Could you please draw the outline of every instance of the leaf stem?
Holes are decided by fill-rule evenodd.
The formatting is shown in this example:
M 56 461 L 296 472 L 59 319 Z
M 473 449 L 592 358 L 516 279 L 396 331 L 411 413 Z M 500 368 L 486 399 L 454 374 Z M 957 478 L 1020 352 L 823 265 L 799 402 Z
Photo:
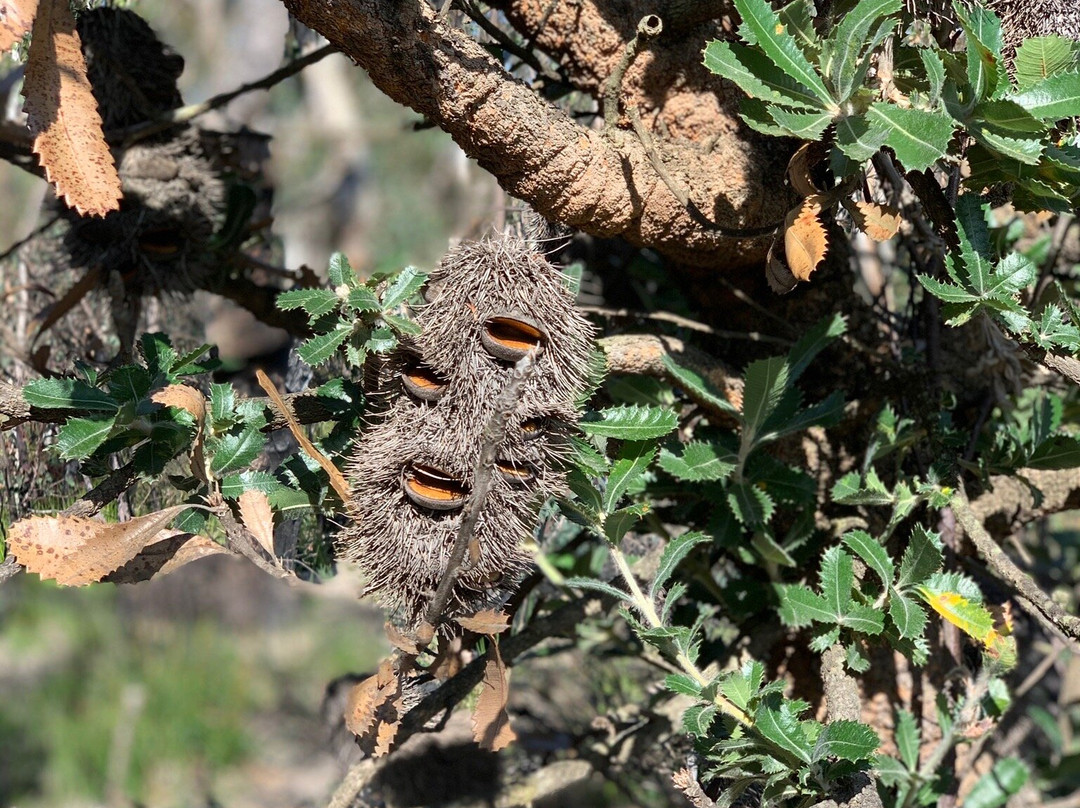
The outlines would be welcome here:
M 609 551 L 620 574 L 626 583 L 634 604 L 651 628 L 662 628 L 663 623 L 652 600 L 647 597 L 636 580 L 625 556 L 617 546 L 609 545 Z M 680 651 L 675 656 L 675 661 L 684 672 L 703 688 L 710 684 L 710 680 L 684 652 Z M 743 725 L 749 727 L 753 725 L 751 717 L 718 693 L 713 696 L 713 703 L 723 712 L 733 717 Z

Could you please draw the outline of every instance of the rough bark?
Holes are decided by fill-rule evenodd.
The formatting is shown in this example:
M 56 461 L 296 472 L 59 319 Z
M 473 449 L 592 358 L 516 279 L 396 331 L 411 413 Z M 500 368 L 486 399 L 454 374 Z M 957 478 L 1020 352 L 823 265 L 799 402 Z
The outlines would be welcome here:
M 461 31 L 443 24 L 425 3 L 389 3 L 376 0 L 344 0 L 330 4 L 314 0 L 282 0 L 293 16 L 317 31 L 368 71 L 375 85 L 393 99 L 416 110 L 442 128 L 511 194 L 525 201 L 547 217 L 599 236 L 622 236 L 635 245 L 654 248 L 677 260 L 702 267 L 741 266 L 761 260 L 771 235 L 734 239 L 695 221 L 656 172 L 644 146 L 634 134 L 621 128 L 607 133 L 582 126 L 508 74 L 484 48 Z M 722 106 L 715 89 L 720 86 L 700 65 L 708 25 L 694 28 L 696 38 L 680 35 L 661 40 L 640 55 L 624 86 L 648 88 L 655 97 L 646 100 L 638 90 L 628 89 L 624 103 L 638 104 L 664 166 L 706 216 L 725 229 L 747 230 L 773 225 L 782 219 L 789 200 L 781 190 L 787 156 L 784 146 L 774 141 L 768 148 L 740 127 L 730 106 Z M 595 51 L 593 84 L 580 80 L 584 89 L 596 93 L 629 36 L 621 27 L 576 31 L 577 59 L 584 67 L 591 49 Z M 572 4 L 584 13 L 592 3 Z M 717 10 L 711 3 L 706 17 Z

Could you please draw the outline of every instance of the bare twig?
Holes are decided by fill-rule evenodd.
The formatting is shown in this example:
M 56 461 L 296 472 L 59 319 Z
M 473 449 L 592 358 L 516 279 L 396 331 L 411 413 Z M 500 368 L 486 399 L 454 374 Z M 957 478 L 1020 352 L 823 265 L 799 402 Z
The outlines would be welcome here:
M 617 309 L 599 306 L 579 305 L 579 309 L 584 312 L 614 319 L 629 319 L 648 320 L 669 323 L 692 330 L 717 336 L 728 339 L 741 339 L 757 342 L 777 344 L 788 348 L 794 344 L 791 340 L 755 331 L 734 331 L 714 328 L 706 324 L 669 312 L 660 311 L 646 312 L 623 308 Z
M 627 111 L 632 126 L 656 173 L 695 222 L 707 229 L 731 237 L 754 237 L 773 233 L 783 222 L 779 221 L 768 225 L 751 228 L 730 228 L 719 225 L 708 218 L 690 197 L 688 191 L 680 185 L 667 169 L 648 131 L 641 120 L 639 111 L 634 107 Z
M 663 28 L 663 23 L 659 15 L 649 14 L 641 18 L 638 23 L 635 35 L 627 44 L 618 64 L 605 82 L 603 98 L 603 110 L 605 129 L 610 132 L 614 130 L 618 122 L 618 114 L 619 98 L 625 73 L 634 61 L 645 43 L 659 35 Z
M 971 540 L 993 575 L 1012 587 L 1018 595 L 1021 606 L 1030 613 L 1051 625 L 1064 635 L 1074 649 L 1080 650 L 1077 641 L 1080 637 L 1080 618 L 1068 614 L 1036 585 L 1033 579 L 1013 562 L 996 543 L 976 516 L 964 492 L 960 489 L 953 498 L 950 504 L 959 524 Z
M 268 89 L 299 72 L 310 65 L 337 51 L 333 45 L 326 45 L 289 63 L 258 80 L 241 86 L 234 90 L 216 95 L 203 102 L 178 108 L 170 111 L 156 120 L 136 125 L 117 132 L 105 133 L 110 140 L 123 138 L 123 147 L 128 147 L 134 143 L 181 123 L 185 123 L 208 112 L 226 105 L 240 96 L 256 90 Z
M 128 463 L 113 472 L 94 488 L 62 512 L 64 516 L 90 517 L 97 513 L 106 505 L 115 501 L 134 483 L 137 477 L 137 472 L 133 463 Z
M 558 83 L 562 81 L 560 77 L 546 68 L 536 57 L 533 52 L 517 44 L 501 29 L 489 20 L 473 0 L 462 0 L 462 10 L 504 50 L 515 56 L 531 68 L 545 81 L 551 83 Z
M 516 408 L 522 388 L 532 372 L 538 348 L 528 353 L 518 361 L 511 372 L 507 383 L 495 404 L 495 411 L 485 426 L 481 451 L 474 472 L 471 498 L 465 508 L 447 567 L 437 589 L 428 606 L 424 621 L 417 633 L 421 648 L 428 645 L 433 637 L 435 629 L 442 620 L 444 610 L 458 578 L 464 567 L 465 555 L 474 540 L 473 534 L 492 482 L 498 448 L 504 442 L 509 421 Z

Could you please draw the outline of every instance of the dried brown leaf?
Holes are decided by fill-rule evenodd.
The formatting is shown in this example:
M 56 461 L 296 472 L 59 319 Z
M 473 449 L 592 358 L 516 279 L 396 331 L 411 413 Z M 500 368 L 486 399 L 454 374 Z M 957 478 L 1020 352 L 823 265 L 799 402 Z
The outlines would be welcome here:
M 376 758 L 384 756 L 390 752 L 400 726 L 400 720 L 384 721 L 379 723 L 376 732 L 374 749 L 372 755 Z M 398 707 L 398 713 L 400 716 L 400 703 L 396 701 L 394 705 Z
M 262 370 L 256 370 L 256 376 L 259 383 L 287 423 L 290 432 L 308 455 L 319 463 L 327 474 L 331 485 L 343 502 L 348 502 L 350 497 L 349 487 L 344 476 L 330 460 L 315 447 L 303 432 L 291 409 L 278 392 L 271 381 Z
M 812 142 L 807 142 L 802 145 L 790 159 L 787 170 L 788 179 L 795 191 L 801 196 L 805 197 L 817 194 L 819 191 L 813 181 L 811 173 L 811 150 Z
M 166 575 L 190 562 L 213 555 L 228 552 L 223 546 L 204 536 L 172 530 L 165 530 L 156 534 L 154 542 L 150 544 L 133 559 L 102 579 L 115 584 L 137 583 Z
M 153 402 L 166 406 L 177 407 L 190 413 L 196 419 L 196 431 L 191 455 L 192 469 L 195 476 L 204 482 L 208 482 L 208 477 L 204 455 L 206 402 L 205 396 L 199 391 L 187 385 L 175 384 L 154 392 L 150 397 Z
M 20 520 L 12 525 L 8 538 L 9 552 L 30 572 L 36 573 L 44 579 L 54 579 L 61 585 L 81 586 L 98 581 L 132 560 L 146 546 L 158 540 L 158 532 L 190 505 L 184 504 L 119 523 L 108 523 L 88 518 L 63 516 L 47 517 L 36 516 Z
M 510 624 L 508 615 L 500 610 L 485 609 L 478 612 L 474 615 L 455 618 L 455 621 L 467 630 L 479 634 L 494 636 L 508 629 Z
M 809 196 L 797 207 L 790 211 L 785 221 L 784 242 L 786 263 L 791 272 L 798 280 L 808 281 L 811 274 L 826 255 L 828 247 L 826 231 L 819 217 L 822 209 L 821 199 L 817 196 Z
M 401 694 L 398 679 L 393 667 L 393 661 L 388 658 L 382 662 L 376 674 L 356 684 L 350 692 L 346 707 L 345 716 L 346 727 L 357 737 L 365 736 L 374 726 L 380 708 L 392 698 Z
M 872 202 L 858 201 L 847 209 L 852 215 L 855 225 L 873 240 L 880 242 L 890 240 L 898 232 L 902 219 L 900 213 L 897 209 Z
M 384 626 L 386 635 L 391 645 L 405 653 L 414 656 L 419 655 L 420 649 L 415 639 L 403 633 L 395 626 L 388 621 Z
M 457 675 L 463 668 L 465 664 L 462 652 L 462 637 L 454 637 L 448 640 L 444 637 L 440 637 L 438 647 L 438 653 L 428 669 L 439 681 L 445 681 Z
M 775 254 L 778 241 L 774 238 L 767 255 L 766 270 L 767 281 L 772 291 L 778 294 L 786 294 L 792 291 L 798 283 L 798 279 L 794 276 L 784 262 Z M 741 409 L 741 400 L 737 406 Z
M 507 746 L 517 738 L 516 734 L 511 726 L 506 707 L 509 695 L 509 675 L 501 659 L 496 645 L 492 643 L 490 655 L 485 666 L 484 678 L 481 684 L 481 691 L 473 713 L 473 738 L 483 750 L 498 751 Z
M 250 489 L 243 492 L 239 497 L 238 502 L 241 518 L 244 524 L 271 558 L 276 558 L 274 547 L 274 536 L 273 515 L 267 495 L 261 491 Z
M 37 10 L 38 0 L 1 0 L 0 5 L 0 52 L 6 52 L 15 44 L 20 41 L 30 29 Z
M 90 84 L 73 15 L 68 0 L 41 0 L 33 24 L 33 34 L 26 68 L 23 92 L 29 128 L 35 136 L 33 151 L 38 155 L 48 181 L 54 185 L 58 194 L 81 215 L 103 215 L 118 209 L 122 191 L 117 169 L 102 130 L 102 122 Z

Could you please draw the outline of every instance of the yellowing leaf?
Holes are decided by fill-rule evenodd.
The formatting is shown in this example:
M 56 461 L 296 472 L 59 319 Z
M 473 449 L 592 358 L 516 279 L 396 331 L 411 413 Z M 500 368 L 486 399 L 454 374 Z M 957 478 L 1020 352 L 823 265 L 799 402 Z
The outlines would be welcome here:
M 509 618 L 504 612 L 488 609 L 478 611 L 475 615 L 457 618 L 454 620 L 467 630 L 475 633 L 493 636 L 509 629 Z
M 512 728 L 506 709 L 509 693 L 509 676 L 498 652 L 498 647 L 492 643 L 490 655 L 487 661 L 479 698 L 473 713 L 473 737 L 483 750 L 498 751 L 507 746 L 517 738 L 516 734 Z
M 785 221 L 784 242 L 784 251 L 787 265 L 794 277 L 802 281 L 807 281 L 827 253 L 828 248 L 826 231 L 819 217 L 822 209 L 821 196 L 809 196 L 796 208 L 790 211 Z
M 897 209 L 871 202 L 859 201 L 847 208 L 853 217 L 855 225 L 873 240 L 881 242 L 891 239 L 898 231 L 902 219 Z
M 243 491 L 238 500 L 241 519 L 246 528 L 255 536 L 261 546 L 271 558 L 275 558 L 273 516 L 270 504 L 267 496 L 264 492 L 253 489 Z
M 1 0 L 0 5 L 0 52 L 6 52 L 15 44 L 20 41 L 30 29 L 37 10 L 38 0 Z
M 81 586 L 98 581 L 131 561 L 145 546 L 158 541 L 158 532 L 190 505 L 180 505 L 121 523 L 108 523 L 89 518 L 65 516 L 46 517 L 36 516 L 20 520 L 12 525 L 8 538 L 9 552 L 30 572 L 36 573 L 44 579 L 54 579 L 61 585 Z
M 996 634 L 993 628 L 993 619 L 988 610 L 980 603 L 974 602 L 962 595 L 953 591 L 935 592 L 925 586 L 917 586 L 917 590 L 927 604 L 948 621 L 984 645 L 987 644 L 992 634 Z
M 103 215 L 118 208 L 122 193 L 120 181 L 113 158 L 102 132 L 102 123 L 88 78 L 79 38 L 68 0 L 40 0 L 33 26 L 33 34 L 26 68 L 23 92 L 29 128 L 35 137 L 33 150 L 39 157 L 48 179 L 62 198 L 81 215 Z

